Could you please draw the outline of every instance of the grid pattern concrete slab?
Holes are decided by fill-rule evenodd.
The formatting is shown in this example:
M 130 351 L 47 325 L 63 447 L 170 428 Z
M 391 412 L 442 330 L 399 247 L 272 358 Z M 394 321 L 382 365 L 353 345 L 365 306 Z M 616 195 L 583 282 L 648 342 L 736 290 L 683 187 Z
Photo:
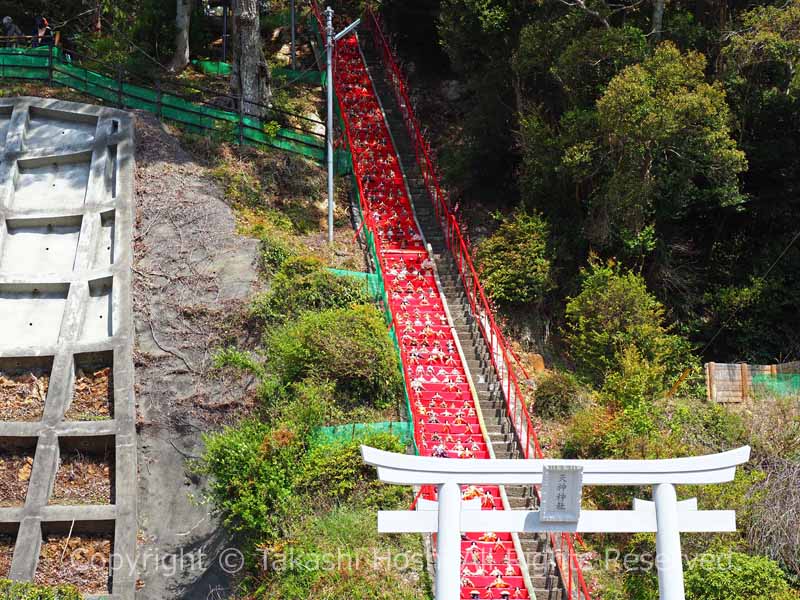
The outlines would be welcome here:
M 49 377 L 39 420 L 12 420 L 0 414 L 0 448 L 35 447 L 24 505 L 0 507 L 0 534 L 15 536 L 16 540 L 9 577 L 19 580 L 36 580 L 44 538 L 50 534 L 104 536 L 112 542 L 106 591 L 94 590 L 95 594 L 120 600 L 133 598 L 135 585 L 136 505 L 136 455 L 132 349 L 131 268 L 133 213 L 133 123 L 128 113 L 103 107 L 25 97 L 0 99 L 0 374 L 35 368 Z M 109 501 L 95 503 L 53 496 L 66 457 L 74 453 L 107 457 L 109 489 Z M 108 370 L 108 410 L 102 414 L 76 411 L 79 384 L 92 369 Z

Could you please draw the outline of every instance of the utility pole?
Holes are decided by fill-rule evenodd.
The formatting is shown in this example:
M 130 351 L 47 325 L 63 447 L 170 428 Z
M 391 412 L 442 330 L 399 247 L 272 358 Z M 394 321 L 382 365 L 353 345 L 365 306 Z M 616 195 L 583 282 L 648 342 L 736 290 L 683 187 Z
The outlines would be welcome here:
M 228 13 L 230 2 L 230 0 L 226 0 L 223 4 L 223 29 L 222 44 L 223 48 L 222 53 L 222 62 L 227 62 L 227 52 L 228 30 Z
M 334 157 L 333 147 L 334 125 L 333 116 L 334 112 L 333 97 L 334 84 L 333 71 L 333 52 L 337 41 L 350 33 L 360 24 L 362 20 L 358 19 L 334 36 L 333 21 L 334 10 L 329 6 L 325 9 L 326 21 L 327 85 L 327 173 L 328 195 L 328 241 L 332 246 L 334 238 Z
M 332 245 L 334 240 L 334 183 L 333 160 L 333 138 L 334 134 L 333 105 L 333 49 L 335 45 L 333 27 L 333 9 L 329 6 L 325 10 L 326 18 L 327 73 L 327 143 L 328 223 L 328 243 Z
M 291 20 L 291 43 L 290 47 L 291 57 L 291 66 L 292 70 L 296 70 L 296 40 L 295 31 L 296 27 L 295 6 L 295 0 L 291 0 L 290 4 Z

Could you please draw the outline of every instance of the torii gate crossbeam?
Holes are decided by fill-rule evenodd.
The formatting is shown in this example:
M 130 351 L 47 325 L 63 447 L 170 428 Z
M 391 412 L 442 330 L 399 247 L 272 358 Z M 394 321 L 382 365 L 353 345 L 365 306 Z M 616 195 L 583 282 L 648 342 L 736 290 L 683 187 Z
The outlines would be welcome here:
M 379 532 L 438 532 L 437 545 L 436 600 L 458 600 L 460 585 L 460 535 L 462 531 L 490 531 L 655 532 L 660 600 L 685 600 L 680 542 L 680 532 L 708 532 L 735 531 L 735 511 L 699 511 L 694 500 L 678 502 L 674 485 L 720 483 L 733 480 L 737 466 L 749 461 L 750 450 L 747 446 L 719 454 L 665 460 L 555 460 L 473 459 L 469 461 L 397 454 L 361 446 L 362 456 L 366 463 L 377 467 L 379 480 L 389 483 L 411 485 L 437 485 L 439 502 L 420 506 L 417 511 L 381 511 L 378 515 Z M 580 468 L 584 485 L 653 485 L 653 503 L 635 500 L 633 511 L 582 511 L 575 522 L 548 522 L 541 519 L 541 511 L 488 511 L 474 510 L 462 503 L 460 486 L 464 484 L 500 485 L 505 484 L 541 484 L 547 466 Z

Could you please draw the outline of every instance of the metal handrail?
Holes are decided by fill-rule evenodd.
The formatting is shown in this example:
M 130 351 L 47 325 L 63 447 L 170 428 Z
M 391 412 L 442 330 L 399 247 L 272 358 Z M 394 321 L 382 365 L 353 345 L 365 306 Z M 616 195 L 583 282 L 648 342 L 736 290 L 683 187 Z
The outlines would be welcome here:
M 489 349 L 491 361 L 500 382 L 500 387 L 505 397 L 507 412 L 517 434 L 525 458 L 542 458 L 543 454 L 533 424 L 512 365 L 519 360 L 510 351 L 510 347 L 498 325 L 473 263 L 470 250 L 451 208 L 449 200 L 442 187 L 436 166 L 431 157 L 430 146 L 424 137 L 408 96 L 408 86 L 386 39 L 382 26 L 374 12 L 368 8 L 367 13 L 377 48 L 380 52 L 410 138 L 414 142 L 415 156 L 437 216 L 442 227 L 448 247 L 453 254 L 471 309 Z M 569 597 L 573 599 L 573 591 L 586 600 L 591 600 L 572 541 L 573 534 L 562 534 L 562 541 L 566 540 L 567 552 L 567 564 L 565 565 L 554 534 L 550 534 L 548 539 Z M 538 496 L 540 492 L 538 488 L 533 488 Z M 573 586 L 573 570 L 576 580 Z

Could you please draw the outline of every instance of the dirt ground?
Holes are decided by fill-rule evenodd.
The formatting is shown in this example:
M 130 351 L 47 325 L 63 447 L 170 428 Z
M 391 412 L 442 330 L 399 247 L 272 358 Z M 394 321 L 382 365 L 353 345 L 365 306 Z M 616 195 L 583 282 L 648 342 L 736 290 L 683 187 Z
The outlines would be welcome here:
M 43 415 L 45 400 L 49 383 L 49 373 L 42 370 L 32 370 L 24 373 L 6 373 L 0 372 L 0 420 L 9 421 L 39 421 Z
M 0 578 L 7 577 L 10 571 L 14 548 L 15 540 L 13 536 L 2 534 L 0 537 Z
M 75 380 L 73 398 L 69 408 L 66 413 L 66 419 L 79 421 L 90 420 L 99 420 L 111 418 L 113 411 L 113 376 L 111 367 L 83 370 L 78 370 Z
M 35 583 L 42 585 L 73 584 L 84 594 L 100 594 L 109 592 L 109 565 L 112 544 L 110 536 L 48 535 L 42 542 L 39 561 L 35 577 Z
M 228 545 L 217 518 L 201 500 L 205 481 L 190 472 L 187 463 L 203 454 L 202 434 L 232 421 L 252 404 L 253 381 L 215 372 L 212 367 L 213 351 L 246 335 L 240 317 L 246 300 L 257 287 L 257 240 L 237 236 L 234 213 L 222 200 L 222 192 L 205 168 L 195 162 L 151 115 L 136 113 L 136 230 L 134 242 L 134 314 L 136 330 L 135 362 L 139 439 L 139 503 L 140 543 L 137 599 L 226 598 L 230 589 L 229 577 L 219 566 L 217 555 Z
M 22 506 L 25 501 L 33 463 L 33 449 L 30 453 L 8 452 L 0 452 L 0 507 Z M 0 546 L 3 540 L 0 536 Z
M 73 450 L 62 454 L 59 467 L 57 472 L 50 504 L 74 505 L 79 504 L 110 504 L 112 496 L 112 483 L 110 474 L 112 466 L 110 457 L 106 455 L 97 455 Z

